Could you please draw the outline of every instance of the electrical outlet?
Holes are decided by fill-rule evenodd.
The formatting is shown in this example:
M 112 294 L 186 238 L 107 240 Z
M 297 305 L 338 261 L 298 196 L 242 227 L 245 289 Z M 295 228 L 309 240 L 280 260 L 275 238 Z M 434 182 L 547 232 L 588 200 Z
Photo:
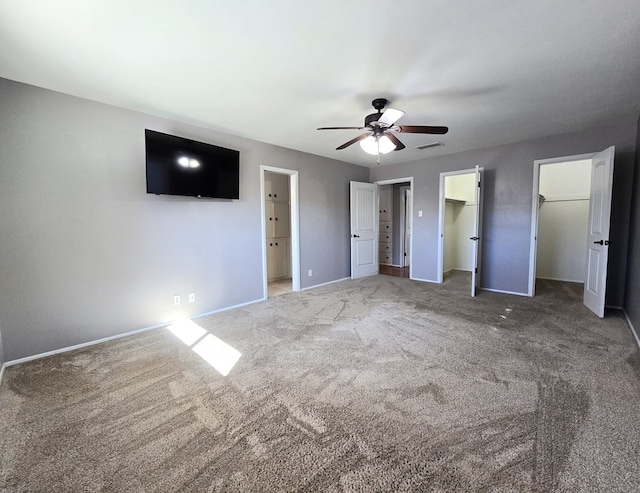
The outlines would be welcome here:
M 418 217 L 422 217 L 423 216 L 423 212 L 424 211 L 420 210 L 418 212 Z
M 181 299 L 180 295 L 174 295 L 173 299 L 174 301 L 174 305 L 180 305 L 181 301 Z
M 190 303 L 194 303 L 195 301 L 195 293 L 189 293 L 188 298 L 188 302 Z
M 312 277 L 313 273 L 312 269 L 309 269 L 308 272 L 308 277 Z

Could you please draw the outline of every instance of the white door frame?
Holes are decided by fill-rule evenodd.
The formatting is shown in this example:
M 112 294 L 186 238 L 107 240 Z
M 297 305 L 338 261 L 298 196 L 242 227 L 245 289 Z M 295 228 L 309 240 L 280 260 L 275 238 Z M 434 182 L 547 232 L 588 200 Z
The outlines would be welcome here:
M 438 254 L 437 277 L 437 282 L 442 284 L 443 280 L 444 245 L 445 199 L 445 193 L 444 186 L 446 177 L 451 176 L 467 174 L 476 175 L 478 168 L 478 170 L 482 176 L 485 168 L 480 165 L 476 170 L 476 167 L 467 169 L 444 172 L 440 172 L 439 195 L 438 240 Z M 480 209 L 480 221 L 482 221 L 482 215 L 481 204 L 477 204 L 474 206 Z M 481 223 L 478 228 L 481 230 Z M 482 202 L 482 197 L 479 198 Z
M 482 235 L 481 230 L 482 213 L 481 202 L 483 199 L 482 189 L 483 191 L 483 174 L 480 170 L 479 164 L 475 167 L 474 186 L 475 188 L 474 192 L 475 200 L 474 209 L 474 226 L 473 237 L 469 238 L 474 242 L 472 271 L 471 296 L 475 297 L 477 292 L 480 269 L 480 249 L 481 243 L 480 239 Z
M 402 201 L 402 206 L 400 210 L 400 221 L 401 251 L 401 267 L 407 267 L 406 254 L 409 250 L 409 264 L 411 260 L 411 235 L 409 238 L 409 248 L 407 248 L 407 232 L 411 233 L 411 224 L 409 221 L 409 227 L 406 227 L 408 218 L 411 222 L 412 212 L 410 208 L 411 202 L 411 188 L 408 186 L 402 186 L 400 190 Z
M 266 237 L 265 189 L 264 183 L 265 179 L 265 172 L 271 172 L 289 176 L 290 216 L 290 231 L 291 237 L 290 248 L 292 287 L 292 291 L 300 291 L 300 258 L 299 225 L 299 175 L 297 170 L 260 165 L 260 177 L 262 240 L 262 259 L 263 281 L 263 300 L 268 298 L 267 244 Z
M 535 296 L 536 264 L 537 256 L 537 242 L 539 214 L 539 193 L 540 167 L 543 165 L 563 163 L 584 160 L 591 160 L 597 153 L 584 154 L 539 160 L 535 160 L 533 164 L 533 180 L 532 203 L 531 228 L 530 245 L 529 279 L 528 296 L 532 297 Z
M 410 210 L 413 211 L 413 202 L 414 198 L 413 189 L 413 177 L 407 177 L 403 178 L 397 178 L 384 180 L 380 180 L 373 182 L 378 185 L 390 185 L 403 183 L 408 183 L 408 189 L 411 191 L 410 204 L 411 205 Z M 413 279 L 412 275 L 413 271 L 413 261 L 414 257 L 413 252 L 413 233 L 411 238 L 410 249 L 411 254 L 409 262 L 409 278 Z M 412 233 L 413 231 L 413 213 L 410 218 L 410 226 Z M 400 226 L 404 231 L 404 222 L 401 222 Z M 402 262 L 402 266 L 404 267 L 404 262 Z M 404 239 L 402 239 L 402 243 L 404 243 Z

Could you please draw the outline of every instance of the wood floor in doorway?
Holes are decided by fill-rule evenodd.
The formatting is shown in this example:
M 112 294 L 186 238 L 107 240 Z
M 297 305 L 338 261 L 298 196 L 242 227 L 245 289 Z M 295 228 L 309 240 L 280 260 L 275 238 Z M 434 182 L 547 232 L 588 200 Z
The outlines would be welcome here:
M 410 277 L 409 272 L 409 267 L 401 267 L 379 264 L 379 274 L 386 275 L 398 277 L 408 278 Z

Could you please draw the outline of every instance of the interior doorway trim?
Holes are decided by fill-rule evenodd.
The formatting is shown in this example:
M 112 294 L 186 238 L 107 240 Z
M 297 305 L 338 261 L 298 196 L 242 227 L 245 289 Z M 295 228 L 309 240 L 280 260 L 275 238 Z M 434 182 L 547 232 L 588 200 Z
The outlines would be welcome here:
M 263 300 L 268 298 L 267 244 L 266 237 L 265 188 L 265 172 L 272 172 L 289 176 L 290 208 L 291 258 L 292 291 L 300 291 L 300 253 L 299 230 L 299 172 L 296 170 L 281 168 L 270 166 L 260 165 L 260 187 L 262 238 L 262 260 L 263 282 Z
M 401 199 L 400 217 L 399 226 L 400 227 L 401 263 L 400 268 L 409 267 L 406 264 L 406 252 L 409 251 L 409 264 L 411 260 L 411 239 L 409 242 L 409 248 L 407 248 L 407 231 L 411 232 L 411 228 L 406 228 L 407 220 L 411 221 L 412 212 L 409 206 L 411 205 L 411 188 L 408 186 L 401 186 L 399 190 Z M 406 199 L 408 194 L 408 200 Z
M 538 201 L 539 195 L 540 169 L 542 165 L 554 164 L 593 159 L 597 153 L 590 153 L 577 155 L 552 158 L 540 160 L 535 160 L 533 164 L 533 179 L 532 202 L 531 227 L 530 246 L 529 279 L 529 283 L 527 295 L 531 297 L 535 296 L 536 267 L 537 253 L 538 219 L 539 221 L 539 205 Z
M 413 211 L 413 202 L 414 198 L 413 189 L 413 177 L 406 177 L 402 178 L 398 178 L 382 180 L 375 181 L 374 183 L 379 186 L 383 185 L 404 184 L 409 183 L 408 188 L 411 192 L 410 201 L 410 210 Z M 410 245 L 409 274 L 410 279 L 414 280 L 413 273 L 414 251 L 413 245 L 414 241 L 413 229 L 413 214 L 412 214 L 409 221 L 410 225 L 410 229 L 412 233 L 410 241 Z
M 476 167 L 471 168 L 440 173 L 439 192 L 438 240 L 438 250 L 437 283 L 442 283 L 444 275 L 444 234 L 445 212 L 445 181 L 446 177 L 459 175 L 476 174 Z M 479 166 L 479 170 L 482 175 L 484 172 L 484 166 Z M 478 203 L 475 207 L 481 207 Z M 482 217 L 482 210 L 479 215 Z

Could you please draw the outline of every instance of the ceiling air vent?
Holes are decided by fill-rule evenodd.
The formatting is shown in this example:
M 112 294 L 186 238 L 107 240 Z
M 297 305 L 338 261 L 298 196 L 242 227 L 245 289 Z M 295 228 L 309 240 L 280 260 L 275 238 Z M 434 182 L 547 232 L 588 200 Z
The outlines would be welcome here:
M 423 150 L 429 148 L 444 145 L 440 142 L 433 142 L 435 143 L 431 143 L 422 145 L 416 147 L 416 149 Z

